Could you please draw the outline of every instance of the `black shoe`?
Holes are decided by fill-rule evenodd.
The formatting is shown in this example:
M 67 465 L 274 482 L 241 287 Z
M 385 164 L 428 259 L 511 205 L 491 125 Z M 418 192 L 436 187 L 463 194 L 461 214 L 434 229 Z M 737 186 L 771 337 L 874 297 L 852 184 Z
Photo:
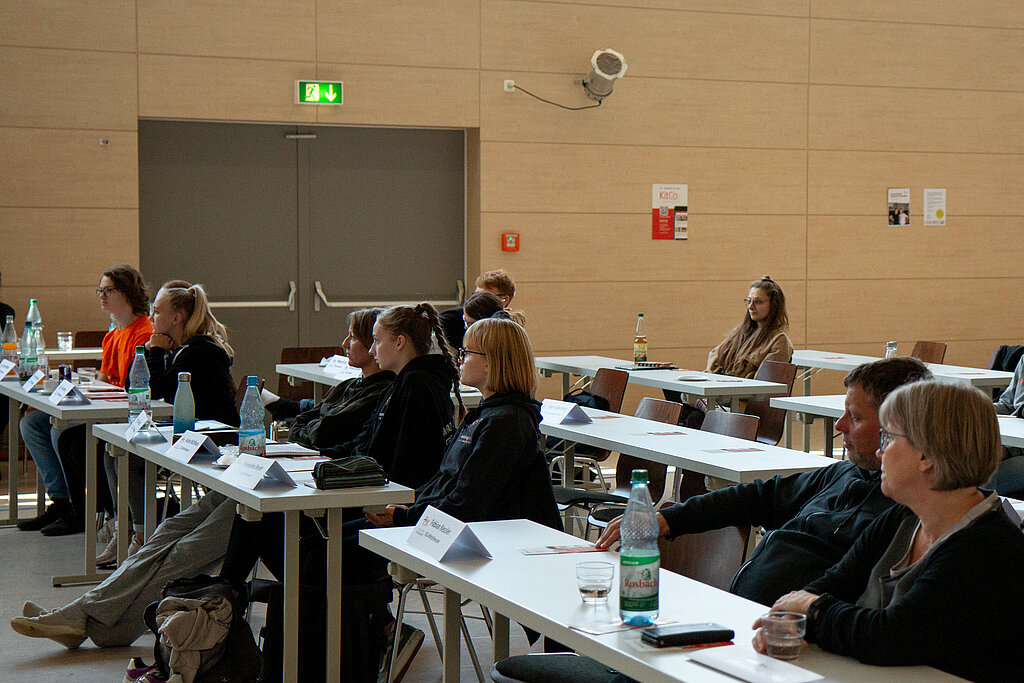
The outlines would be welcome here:
M 61 536 L 75 534 L 84 532 L 85 526 L 84 518 L 77 514 L 69 507 L 58 519 L 42 529 L 41 533 L 46 536 Z
M 58 499 L 45 508 L 44 513 L 34 518 L 18 522 L 17 526 L 19 530 L 32 531 L 40 530 L 57 521 L 64 513 L 65 509 L 70 510 L 70 502 L 64 499 Z

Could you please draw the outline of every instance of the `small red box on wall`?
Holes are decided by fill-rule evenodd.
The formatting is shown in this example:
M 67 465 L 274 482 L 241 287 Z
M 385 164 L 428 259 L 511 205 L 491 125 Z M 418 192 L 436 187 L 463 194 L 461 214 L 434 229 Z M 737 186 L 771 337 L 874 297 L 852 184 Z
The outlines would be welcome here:
M 517 252 L 519 249 L 519 234 L 515 232 L 507 232 L 501 234 L 501 247 L 502 251 L 511 252 Z

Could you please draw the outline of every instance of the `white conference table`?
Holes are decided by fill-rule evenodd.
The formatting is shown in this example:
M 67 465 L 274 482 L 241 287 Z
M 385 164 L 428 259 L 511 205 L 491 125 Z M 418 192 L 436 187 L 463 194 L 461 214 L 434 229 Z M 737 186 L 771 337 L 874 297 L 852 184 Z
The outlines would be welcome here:
M 843 415 L 845 394 L 833 395 L 798 397 L 780 397 L 770 399 L 770 405 L 787 411 L 787 422 L 795 415 L 800 422 L 810 425 L 818 417 L 824 418 L 825 456 L 832 457 L 832 440 L 835 422 Z M 1024 447 L 1024 419 L 1008 415 L 1000 415 L 998 419 L 1002 445 L 1014 447 Z
M 720 375 L 699 371 L 676 369 L 672 370 L 641 370 L 629 371 L 628 383 L 682 393 L 689 400 L 700 398 L 727 400 L 733 412 L 739 412 L 739 403 L 742 398 L 788 393 L 787 387 L 779 383 Z M 535 358 L 535 365 L 540 371 L 542 376 L 549 377 L 556 373 L 562 374 L 562 397 L 571 390 L 570 375 L 592 377 L 602 368 L 619 369 L 633 364 L 626 361 L 600 356 L 553 356 Z M 690 376 L 698 379 L 680 380 L 680 376 Z
M 340 654 L 342 633 L 341 619 L 342 513 L 344 508 L 414 502 L 414 490 L 392 483 L 382 487 L 363 487 L 324 491 L 304 485 L 305 480 L 312 482 L 311 474 L 291 473 L 299 485 L 293 488 L 265 479 L 255 491 L 223 481 L 221 471 L 208 462 L 189 464 L 166 455 L 171 443 L 146 444 L 130 443 L 123 438 L 127 424 L 105 424 L 92 427 L 96 436 L 114 447 L 143 458 L 146 462 L 146 520 L 155 512 L 156 467 L 166 467 L 190 482 L 196 482 L 230 498 L 242 506 L 244 514 L 284 512 L 284 639 L 283 672 L 286 683 L 297 682 L 298 640 L 300 636 L 298 616 L 299 581 L 299 515 L 303 512 L 318 516 L 326 511 L 328 521 L 327 574 L 327 681 L 342 681 Z
M 95 424 L 127 421 L 128 415 L 127 398 L 109 400 L 93 399 L 88 404 L 54 405 L 39 391 L 26 392 L 18 381 L 7 379 L 0 381 L 0 395 L 7 396 L 9 401 L 8 445 L 8 471 L 9 515 L 2 525 L 12 525 L 18 522 L 18 485 L 17 456 L 19 445 L 19 403 L 48 414 L 54 427 L 64 428 L 78 424 L 86 424 L 85 479 L 85 573 L 81 575 L 53 576 L 53 586 L 97 582 L 102 580 L 109 572 L 97 572 L 95 563 L 96 551 L 96 526 L 94 519 L 97 501 L 97 441 L 89 426 Z M 173 406 L 157 399 L 151 403 L 154 417 L 170 417 L 173 411 Z M 87 391 L 90 387 L 110 387 L 100 381 L 79 387 Z M 124 551 L 119 556 L 123 559 Z
M 494 610 L 494 660 L 508 656 L 509 619 L 551 637 L 580 653 L 646 683 L 735 683 L 736 679 L 691 661 L 691 656 L 703 650 L 655 649 L 641 644 L 639 631 L 634 629 L 596 635 L 572 627 L 617 619 L 618 593 L 618 569 L 607 606 L 583 606 L 576 586 L 575 565 L 582 561 L 603 560 L 618 564 L 618 554 L 609 552 L 578 554 L 523 555 L 518 549 L 552 545 L 579 545 L 579 539 L 526 520 L 473 523 L 469 525 L 493 557 L 464 557 L 439 563 L 408 544 L 412 527 L 377 529 L 360 532 L 360 545 L 445 587 L 443 682 L 458 682 L 460 647 L 458 613 L 460 598 L 468 598 Z M 735 631 L 734 645 L 717 648 L 723 652 L 734 647 L 737 654 L 751 654 L 752 622 L 769 610 L 764 606 L 662 569 L 659 576 L 661 616 L 683 623 L 717 622 Z M 896 680 L 904 682 L 960 680 L 929 667 L 874 667 L 809 646 L 794 664 L 837 682 Z
M 862 364 L 882 359 L 878 357 L 808 349 L 794 350 L 791 362 L 799 368 L 803 368 L 808 370 L 804 377 L 804 395 L 810 396 L 811 377 L 818 371 L 825 369 L 837 370 L 847 372 Z M 1013 372 L 932 363 L 926 363 L 937 380 L 966 382 L 981 389 L 1006 388 L 1012 379 Z
M 313 382 L 314 403 L 319 403 L 322 399 L 324 386 L 332 387 L 351 377 L 356 377 L 360 374 L 357 370 L 345 376 L 338 376 L 330 374 L 318 363 L 301 363 L 297 364 L 278 364 L 274 367 L 276 372 L 289 378 L 289 382 L 293 383 L 291 378 Z M 482 400 L 482 396 L 477 389 L 462 385 L 460 391 L 464 405 L 468 408 L 476 407 Z

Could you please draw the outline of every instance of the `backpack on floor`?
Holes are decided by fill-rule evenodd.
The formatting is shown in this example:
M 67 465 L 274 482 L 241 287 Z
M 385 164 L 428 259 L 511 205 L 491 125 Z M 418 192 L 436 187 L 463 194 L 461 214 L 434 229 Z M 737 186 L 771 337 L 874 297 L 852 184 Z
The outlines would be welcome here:
M 248 623 L 244 617 L 247 604 L 247 595 L 240 593 L 228 580 L 206 575 L 176 579 L 165 585 L 162 591 L 162 599 L 170 597 L 201 600 L 223 598 L 230 602 L 232 610 L 230 626 L 226 637 L 212 647 L 200 652 L 200 664 L 193 683 L 257 683 L 260 671 L 260 653 Z M 172 648 L 161 641 L 156 618 L 159 602 L 154 602 L 147 607 L 144 617 L 146 624 L 156 636 L 154 651 L 157 669 L 165 680 L 172 675 L 170 664 Z

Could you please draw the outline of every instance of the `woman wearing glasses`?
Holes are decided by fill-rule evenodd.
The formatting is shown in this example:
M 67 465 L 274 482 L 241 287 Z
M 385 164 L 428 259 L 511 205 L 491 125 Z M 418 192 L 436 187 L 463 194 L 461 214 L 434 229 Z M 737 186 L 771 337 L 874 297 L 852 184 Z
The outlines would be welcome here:
M 881 491 L 915 513 L 905 518 L 897 506 L 873 522 L 845 556 L 820 579 L 779 599 L 771 610 L 807 614 L 807 640 L 827 650 L 878 665 L 929 665 L 971 680 L 1019 680 L 1019 660 L 1015 657 L 1019 619 L 1024 610 L 1024 591 L 1020 590 L 1020 570 L 1024 565 L 1024 536 L 1004 512 L 997 494 L 979 487 L 988 481 L 1002 456 L 999 429 L 990 398 L 966 384 L 927 382 L 909 384 L 891 393 L 880 408 Z M 755 648 L 765 651 L 761 631 L 754 638 Z
M 742 322 L 734 328 L 724 340 L 710 352 L 706 369 L 709 372 L 751 379 L 765 360 L 789 362 L 793 352 L 793 346 L 788 336 L 789 325 L 784 294 L 779 284 L 766 275 L 763 279 L 752 282 L 745 302 L 746 312 Z
M 148 315 L 148 298 L 146 285 L 139 271 L 125 263 L 104 270 L 97 291 L 101 310 L 110 316 L 116 325 L 104 336 L 101 366 L 96 378 L 124 388 L 136 348 L 149 340 L 153 329 Z M 74 473 L 65 473 L 57 454 L 57 443 L 62 431 L 50 425 L 49 415 L 35 410 L 24 417 L 19 424 L 22 438 L 35 462 L 52 503 L 41 516 L 18 523 L 21 530 L 41 530 L 44 535 L 66 535 L 84 531 L 84 471 L 77 479 Z M 112 514 L 114 509 L 106 486 L 99 486 L 101 507 Z

